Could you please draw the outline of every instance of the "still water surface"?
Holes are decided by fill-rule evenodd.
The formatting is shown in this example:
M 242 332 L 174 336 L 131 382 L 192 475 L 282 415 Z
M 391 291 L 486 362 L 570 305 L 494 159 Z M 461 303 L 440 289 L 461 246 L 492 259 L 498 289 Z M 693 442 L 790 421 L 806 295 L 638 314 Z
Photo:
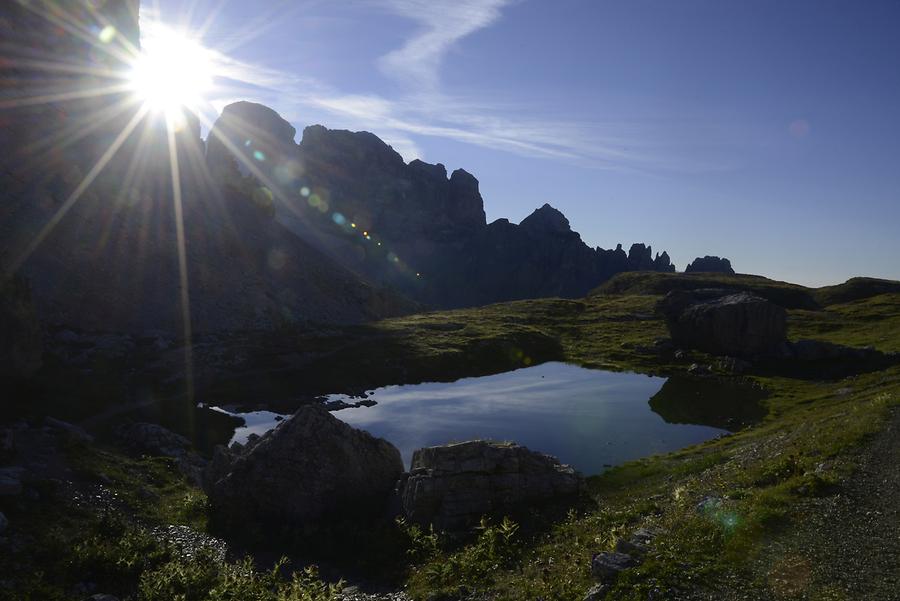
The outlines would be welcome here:
M 536 366 L 494 375 L 462 379 L 455 382 L 389 386 L 373 390 L 368 397 L 378 402 L 375 406 L 344 409 L 333 414 L 353 426 L 388 440 L 398 447 L 408 468 L 413 451 L 422 447 L 474 439 L 509 440 L 556 457 L 586 474 L 597 474 L 612 465 L 658 453 L 679 449 L 714 437 L 760 418 L 759 393 L 734 386 L 726 386 L 709 381 L 669 379 L 636 374 L 591 370 L 555 361 Z M 244 442 L 251 433 L 262 434 L 277 425 L 279 414 L 260 411 L 240 415 L 247 423 L 235 431 L 234 441 Z M 342 395 L 332 395 L 329 400 L 354 400 Z

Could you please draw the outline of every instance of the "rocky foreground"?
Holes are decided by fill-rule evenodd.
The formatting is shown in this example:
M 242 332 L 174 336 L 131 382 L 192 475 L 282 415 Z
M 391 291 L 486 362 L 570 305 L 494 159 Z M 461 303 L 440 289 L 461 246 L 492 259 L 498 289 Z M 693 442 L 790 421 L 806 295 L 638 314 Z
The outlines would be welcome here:
M 349 330 L 315 370 L 328 383 L 327 365 L 358 365 L 357 376 L 404 379 L 464 374 L 475 357 L 484 358 L 479 368 L 510 369 L 542 354 L 591 366 L 752 385 L 765 393 L 765 415 L 751 415 L 734 433 L 680 452 L 640 460 L 582 480 L 556 461 L 509 443 L 473 442 L 422 450 L 406 475 L 393 446 L 339 423 L 321 407 L 309 404 L 267 436 L 209 455 L 158 423 L 132 420 L 101 405 L 101 412 L 119 424 L 104 426 L 93 418 L 62 421 L 42 404 L 22 409 L 0 429 L 0 598 L 84 599 L 103 593 L 134 600 L 207 599 L 213 589 L 251 591 L 267 601 L 290 599 L 290 586 L 314 599 L 706 599 L 892 599 L 898 553 L 893 499 L 897 485 L 892 429 L 900 396 L 898 293 L 875 286 L 866 293 L 855 283 L 794 304 L 807 292 L 765 281 L 735 278 L 724 292 L 710 292 L 709 276 L 673 276 L 669 283 L 701 289 L 673 315 L 663 311 L 673 300 L 659 293 L 600 294 L 580 300 L 540 300 L 396 319 L 380 324 L 381 331 Z M 729 356 L 706 351 L 738 341 L 727 327 L 757 332 L 761 350 Z M 67 353 L 84 369 L 107 351 L 79 337 Z M 691 335 L 710 331 L 708 339 L 681 338 L 678 323 L 696 323 Z M 267 572 L 282 553 L 292 559 L 292 568 Z M 372 350 L 390 338 L 390 354 Z M 147 353 L 156 342 L 141 342 L 135 348 Z M 242 564 L 244 552 L 251 552 L 256 564 Z M 668 408 L 688 415 L 695 407 Z
M 404 473 L 399 450 L 388 442 L 346 425 L 320 405 L 308 405 L 261 437 L 254 437 L 245 445 L 218 448 L 204 476 L 212 515 L 227 522 L 231 532 L 273 525 L 305 534 L 326 531 L 331 521 L 367 521 L 399 512 L 412 523 L 458 533 L 474 526 L 484 516 L 505 516 L 516 510 L 576 496 L 582 477 L 556 459 L 511 443 L 476 441 L 416 450 L 410 473 Z

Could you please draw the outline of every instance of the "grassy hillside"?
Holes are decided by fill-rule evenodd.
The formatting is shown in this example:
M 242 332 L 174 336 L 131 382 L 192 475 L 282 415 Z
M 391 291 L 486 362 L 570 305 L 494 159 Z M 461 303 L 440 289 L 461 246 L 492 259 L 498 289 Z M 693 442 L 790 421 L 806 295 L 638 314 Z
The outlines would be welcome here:
M 814 295 L 817 301 L 824 306 L 860 300 L 883 294 L 900 293 L 900 282 L 896 281 L 872 278 L 856 277 L 848 280 L 842 284 L 831 286 L 822 287 L 815 290 Z
M 870 446 L 884 440 L 883 430 L 900 416 L 900 365 L 834 380 L 753 374 L 732 377 L 711 357 L 693 352 L 678 360 L 671 351 L 659 352 L 655 341 L 666 336 L 665 326 L 652 309 L 659 298 L 660 275 L 628 276 L 638 293 L 593 295 L 581 300 L 543 299 L 390 319 L 370 325 L 290 338 L 295 352 L 317 351 L 318 356 L 301 371 L 312 385 L 325 389 L 339 382 L 368 387 L 386 383 L 438 379 L 498 371 L 554 359 L 600 368 L 662 374 L 684 373 L 692 363 L 711 364 L 716 378 L 764 387 L 766 416 L 753 427 L 681 451 L 634 461 L 589 479 L 589 491 L 582 503 L 565 516 L 536 515 L 530 522 L 487 525 L 463 542 L 407 527 L 378 532 L 341 553 L 368 562 L 369 574 L 388 574 L 415 599 L 581 600 L 592 584 L 589 566 L 592 553 L 612 549 L 619 538 L 641 526 L 659 529 L 645 563 L 625 573 L 605 600 L 687 599 L 824 599 L 838 601 L 891 598 L 890 574 L 880 574 L 879 556 L 888 552 L 872 542 L 868 519 L 891 520 L 875 493 L 861 498 L 833 528 L 822 526 L 862 480 L 877 477 L 879 488 L 889 486 L 890 473 L 860 467 Z M 329 599 L 334 595 L 309 574 L 291 596 L 265 574 L 203 554 L 201 563 L 174 552 L 171 544 L 148 535 L 160 527 L 189 526 L 202 534 L 208 530 L 204 497 L 163 461 L 127 458 L 110 446 L 95 449 L 71 448 L 67 459 L 84 483 L 106 481 L 116 499 L 99 519 L 84 509 L 70 509 L 60 491 L 48 489 L 42 500 L 7 511 L 12 524 L 30 524 L 33 541 L 13 557 L 2 555 L 0 571 L 30 575 L 37 565 L 42 570 L 40 599 L 67 599 L 85 569 L 112 591 L 156 600 L 183 593 L 186 600 L 205 599 L 213 589 L 223 600 L 236 591 L 261 599 Z M 789 311 L 789 337 L 817 339 L 900 352 L 900 294 L 890 293 L 818 308 Z M 845 549 L 849 561 L 866 560 L 849 575 L 833 568 L 832 549 Z M 804 292 L 800 287 L 740 276 L 739 281 L 792 295 Z M 862 593 L 841 583 L 854 575 L 869 587 Z M 874 530 L 891 533 L 889 520 Z
M 811 289 L 794 284 L 769 279 L 761 276 L 740 274 L 733 275 L 709 273 L 665 273 L 628 272 L 619 274 L 592 291 L 589 295 L 664 295 L 673 290 L 691 290 L 705 288 L 724 288 L 748 291 L 790 309 L 802 308 L 813 309 L 819 307 Z

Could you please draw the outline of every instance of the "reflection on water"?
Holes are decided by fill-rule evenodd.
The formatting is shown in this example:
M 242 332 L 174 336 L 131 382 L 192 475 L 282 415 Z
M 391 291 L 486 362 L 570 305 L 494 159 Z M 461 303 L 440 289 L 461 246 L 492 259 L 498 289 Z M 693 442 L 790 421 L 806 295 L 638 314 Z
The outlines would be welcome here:
M 224 414 L 240 416 L 244 421 L 243 425 L 236 428 L 230 442 L 246 443 L 250 435 L 254 434 L 261 435 L 274 428 L 274 427 L 287 416 L 268 411 L 256 411 L 244 413 L 231 413 L 219 407 L 212 407 L 213 410 Z
M 672 377 L 667 380 L 659 391 L 649 401 L 650 408 L 669 423 L 692 424 L 701 424 L 733 431 L 757 422 L 765 416 L 766 410 L 759 402 L 766 396 L 760 389 L 749 386 L 709 379 L 702 379 L 682 377 Z
M 670 385 L 662 378 L 629 373 L 605 372 L 554 362 L 501 374 L 460 380 L 450 383 L 431 383 L 382 387 L 369 396 L 379 404 L 337 411 L 334 415 L 354 426 L 389 440 L 399 448 L 408 467 L 414 449 L 476 438 L 516 441 L 524 446 L 550 454 L 588 474 L 599 473 L 607 467 L 652 454 L 671 451 L 715 437 L 759 410 L 754 401 L 736 400 L 735 387 L 717 389 L 709 386 L 699 396 L 689 383 Z M 274 413 L 256 412 L 242 415 L 249 423 L 235 432 L 235 440 L 243 442 L 251 432 L 262 433 L 276 425 Z M 727 415 L 729 406 L 742 412 L 737 419 Z M 341 395 L 331 395 L 330 400 L 349 400 Z M 683 402 L 694 407 L 675 410 Z M 757 409 L 748 409 L 743 403 L 752 403 Z

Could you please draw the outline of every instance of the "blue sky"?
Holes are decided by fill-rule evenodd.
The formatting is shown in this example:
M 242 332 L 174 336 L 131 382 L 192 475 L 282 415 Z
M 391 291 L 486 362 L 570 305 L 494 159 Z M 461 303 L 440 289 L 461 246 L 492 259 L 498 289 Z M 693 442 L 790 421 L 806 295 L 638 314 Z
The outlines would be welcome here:
M 833 0 L 364 0 L 331 1 L 143 0 L 142 18 L 188 27 L 219 55 L 223 68 L 210 112 L 238 99 L 254 100 L 272 106 L 299 129 L 318 122 L 332 128 L 366 129 L 385 139 L 407 158 L 465 168 L 479 179 L 489 221 L 503 216 L 517 222 L 546 201 L 563 211 L 588 244 L 606 248 L 641 241 L 668 251 L 680 270 L 696 255 L 715 254 L 729 257 L 738 271 L 815 285 L 836 283 L 855 275 L 900 278 L 900 2 Z

